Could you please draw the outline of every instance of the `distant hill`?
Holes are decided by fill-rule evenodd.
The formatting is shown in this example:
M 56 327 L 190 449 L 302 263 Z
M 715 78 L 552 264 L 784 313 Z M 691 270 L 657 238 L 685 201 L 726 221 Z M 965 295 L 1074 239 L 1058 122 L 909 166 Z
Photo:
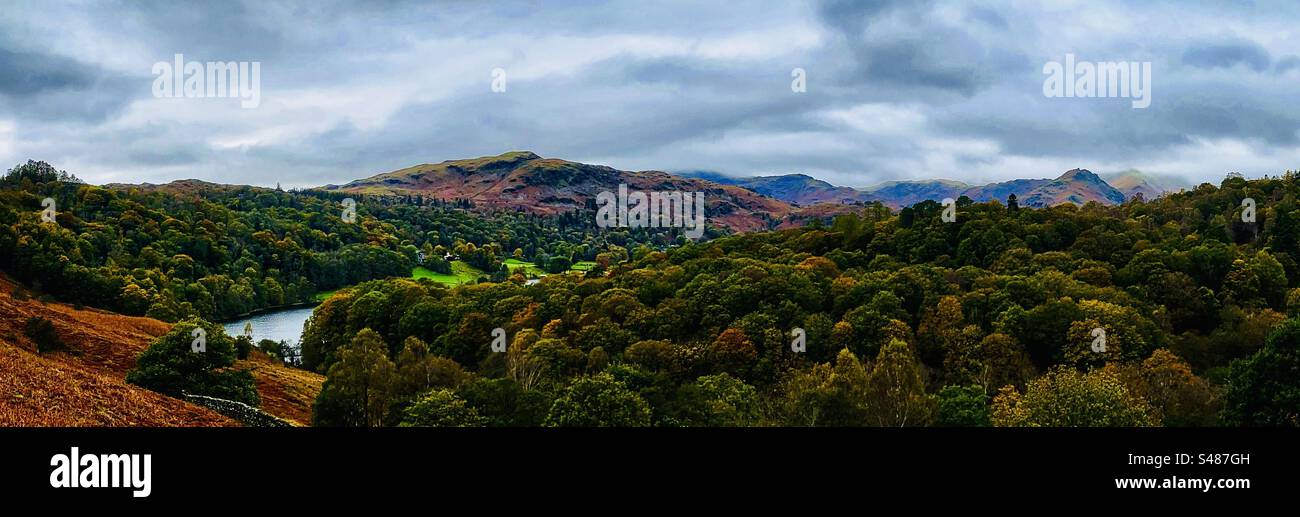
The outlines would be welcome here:
M 623 171 L 609 167 L 541 157 L 531 152 L 521 151 L 495 156 L 418 165 L 341 185 L 328 185 L 322 188 L 326 190 L 376 195 L 419 195 L 448 201 L 460 199 L 472 201 L 476 207 L 503 210 L 522 210 L 543 214 L 555 214 L 592 207 L 596 196 L 603 191 L 616 192 L 620 184 L 628 185 L 628 190 L 704 192 L 708 222 L 737 231 L 756 231 L 770 228 L 793 210 L 791 204 L 739 187 L 702 179 L 682 177 L 659 171 Z
M 972 186 L 959 181 L 941 180 L 891 181 L 863 189 L 873 198 L 892 208 L 900 208 L 927 200 L 940 201 L 945 198 L 955 198 Z
M 1004 203 L 1011 194 L 1015 194 L 1019 200 L 1025 198 L 1037 189 L 1051 182 L 1049 179 L 1017 179 L 1004 182 L 992 183 L 985 185 L 973 187 L 961 192 L 960 195 L 964 195 L 977 202 L 998 201 Z
M 870 194 L 850 187 L 837 186 L 804 174 L 793 174 L 739 178 L 706 171 L 685 172 L 680 175 L 744 188 L 772 198 L 798 206 L 808 206 L 821 203 L 842 203 L 867 202 L 873 199 Z
M 115 183 L 104 184 L 104 188 L 122 191 L 128 191 L 134 189 L 146 192 L 193 193 L 203 191 L 239 189 L 251 189 L 260 191 L 273 190 L 265 187 L 242 185 L 221 184 L 195 179 L 181 179 L 162 184 L 143 183 L 137 184 Z
M 1079 205 L 1094 201 L 1107 205 L 1124 203 L 1125 195 L 1108 184 L 1094 173 L 1083 169 L 1072 169 L 1054 180 L 1038 186 L 1022 198 L 1020 204 L 1024 206 L 1041 207 L 1051 206 L 1068 202 Z
M 806 207 L 821 203 L 845 203 L 878 201 L 887 206 L 896 209 L 928 200 L 938 201 L 966 196 L 977 202 L 998 201 L 1004 203 L 1014 193 L 1024 206 L 1047 206 L 1064 203 L 1084 204 L 1092 200 L 1107 205 L 1123 203 L 1126 195 L 1086 169 L 1074 169 L 1055 179 L 1019 179 L 982 185 L 974 185 L 952 180 L 922 180 L 892 181 L 861 189 L 836 186 L 803 174 L 739 178 L 708 172 L 696 172 L 684 173 L 695 177 L 739 186 L 794 205 Z
M 1190 184 L 1184 180 L 1172 176 L 1144 173 L 1134 169 L 1125 171 L 1100 175 L 1105 181 L 1123 193 L 1128 200 L 1141 193 L 1143 198 L 1149 200 L 1157 198 L 1166 193 L 1175 192 L 1189 188 Z

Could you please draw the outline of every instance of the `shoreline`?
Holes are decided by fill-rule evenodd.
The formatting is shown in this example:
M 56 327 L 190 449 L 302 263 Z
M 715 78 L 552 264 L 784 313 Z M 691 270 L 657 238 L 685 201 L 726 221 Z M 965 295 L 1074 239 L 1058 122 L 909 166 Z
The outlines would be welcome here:
M 245 313 L 214 321 L 213 323 L 224 324 L 243 319 L 260 314 L 277 311 L 318 305 L 323 302 L 313 301 L 300 302 L 291 304 L 284 304 L 276 306 L 260 308 Z

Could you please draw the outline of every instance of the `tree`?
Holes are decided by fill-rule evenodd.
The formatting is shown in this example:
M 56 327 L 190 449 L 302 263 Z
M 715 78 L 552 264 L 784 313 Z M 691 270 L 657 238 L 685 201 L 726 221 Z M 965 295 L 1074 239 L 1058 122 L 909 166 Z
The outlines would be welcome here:
M 641 427 L 650 425 L 650 408 L 644 399 L 606 372 L 581 377 L 562 392 L 552 405 L 543 425 L 550 427 Z
M 1225 397 L 1223 420 L 1227 425 L 1244 426 L 1294 427 L 1300 426 L 1300 318 L 1293 318 L 1281 323 L 1267 338 L 1263 347 L 1251 357 L 1234 361 L 1231 365 Z
M 672 367 L 672 344 L 666 341 L 656 340 L 643 340 L 628 347 L 623 356 L 625 360 L 651 371 L 666 371 Z
M 915 358 L 909 345 L 901 340 L 894 339 L 881 348 L 867 381 L 868 387 L 867 411 L 869 420 L 876 425 L 883 427 L 921 426 L 926 425 L 932 420 L 934 411 L 933 400 L 926 394 L 919 364 Z
M 964 386 L 951 385 L 943 387 L 938 394 L 938 408 L 936 424 L 945 427 L 986 427 L 991 425 L 988 403 L 989 398 L 983 386 L 976 385 Z
M 1022 387 L 1034 374 L 1032 363 L 1022 347 L 1010 335 L 999 333 L 988 334 L 980 343 L 979 349 L 981 368 L 977 383 L 985 388 L 987 394 L 993 395 L 1003 386 L 1012 385 Z
M 480 427 L 486 424 L 486 419 L 479 415 L 477 411 L 452 391 L 447 389 L 436 389 L 428 392 L 420 397 L 411 405 L 405 409 L 400 427 Z
M 400 395 L 409 396 L 426 391 L 432 388 L 444 388 L 455 389 L 472 377 L 460 365 L 451 359 L 430 354 L 427 345 L 418 338 L 411 336 L 404 341 L 404 345 L 395 362 L 395 392 Z
M 313 424 L 327 426 L 373 427 L 384 425 L 393 395 L 393 382 L 395 375 L 395 366 L 387 355 L 387 347 L 382 338 L 377 332 L 367 328 L 357 333 L 351 342 L 339 350 L 339 359 L 328 371 L 327 378 L 317 399 L 313 413 Z
M 1141 398 L 1131 393 L 1114 372 L 1102 369 L 1086 373 L 1060 365 L 1040 378 L 1030 381 L 1023 396 L 1014 386 L 1004 386 L 992 402 L 992 424 L 1001 427 L 1142 427 L 1158 425 L 1158 414 Z
M 469 382 L 457 390 L 457 395 L 461 397 L 485 419 L 484 425 L 492 427 L 526 427 L 541 426 L 553 401 L 545 392 L 524 389 L 519 383 L 509 378 L 493 379 L 480 378 Z
M 1214 386 L 1204 379 L 1194 374 L 1186 362 L 1166 349 L 1158 349 L 1139 365 L 1112 363 L 1105 368 L 1115 371 L 1134 394 L 1140 396 L 1158 411 L 1164 426 L 1213 426 L 1218 419 L 1221 403 L 1220 396 Z
M 745 427 L 755 425 L 761 417 L 760 399 L 756 389 L 740 380 L 725 373 L 700 377 L 683 388 L 688 394 L 683 397 L 690 399 L 695 405 L 693 418 L 687 424 L 692 425 L 714 427 Z
M 779 404 L 786 425 L 835 427 L 842 426 L 862 426 L 868 424 L 868 372 L 855 355 L 847 349 L 841 349 L 833 365 L 824 363 L 816 364 L 806 370 L 796 372 L 781 386 L 783 395 Z
M 241 402 L 256 406 L 260 400 L 252 375 L 246 370 L 232 370 L 236 357 L 234 342 L 224 331 L 223 326 L 196 319 L 178 323 L 166 334 L 156 339 L 137 359 L 136 368 L 127 374 L 127 382 L 174 397 L 179 397 L 185 394 L 201 395 Z
M 747 375 L 757 358 L 757 353 L 753 344 L 742 330 L 731 328 L 727 328 L 712 343 L 708 350 L 709 363 L 713 365 L 715 371 L 730 373 L 743 378 Z

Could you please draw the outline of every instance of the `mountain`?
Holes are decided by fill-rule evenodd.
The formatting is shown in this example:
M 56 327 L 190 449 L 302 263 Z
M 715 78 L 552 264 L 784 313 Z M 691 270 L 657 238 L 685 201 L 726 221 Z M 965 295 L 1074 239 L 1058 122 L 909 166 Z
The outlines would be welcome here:
M 1051 206 L 1068 202 L 1079 206 L 1093 200 L 1106 205 L 1122 204 L 1125 199 L 1124 194 L 1107 183 L 1094 173 L 1084 169 L 1072 169 L 1059 177 L 1035 188 L 1023 197 L 1019 197 L 1021 206 L 1042 207 Z
M 1123 203 L 1126 195 L 1092 172 L 1075 168 L 1054 179 L 1022 179 L 979 185 L 950 180 L 893 181 L 862 189 L 834 185 L 804 174 L 794 174 L 750 177 L 735 177 L 708 171 L 694 171 L 672 174 L 660 171 L 624 171 L 609 167 L 541 157 L 525 150 L 494 156 L 418 165 L 343 184 L 323 186 L 324 190 L 362 194 L 398 196 L 417 195 L 446 201 L 467 200 L 483 211 L 516 210 L 548 215 L 592 208 L 596 195 L 603 191 L 616 192 L 621 183 L 633 191 L 669 191 L 704 192 L 710 224 L 742 232 L 769 229 L 791 219 L 803 220 L 835 211 L 825 207 L 809 212 L 814 205 L 838 205 L 878 201 L 894 210 L 924 201 L 966 196 L 978 202 L 994 201 L 1003 202 L 1014 193 L 1023 206 L 1043 207 L 1064 203 L 1084 204 L 1093 201 L 1108 205 Z
M 223 191 L 241 189 L 251 189 L 257 191 L 268 191 L 273 190 L 265 187 L 213 183 L 196 179 L 180 179 L 163 184 L 143 183 L 137 184 L 115 183 L 102 184 L 103 188 L 123 191 L 136 190 L 144 192 L 163 192 L 181 194 L 191 194 L 206 191 Z
M 519 151 L 495 156 L 418 165 L 341 185 L 326 185 L 325 190 L 374 195 L 416 195 L 448 201 L 469 199 L 476 207 L 492 210 L 522 210 L 542 214 L 555 214 L 593 207 L 595 198 L 601 192 L 617 192 L 620 184 L 625 184 L 630 191 L 660 191 L 703 192 L 710 223 L 740 231 L 755 231 L 769 228 L 793 210 L 790 204 L 740 187 L 702 179 L 677 176 L 659 171 L 623 171 L 609 167 L 541 157 L 531 152 Z
M 1183 180 L 1172 176 L 1144 173 L 1135 169 L 1114 173 L 1105 174 L 1100 176 L 1109 184 L 1119 190 L 1129 199 L 1140 193 L 1145 200 L 1151 200 L 1157 198 L 1166 193 L 1179 191 L 1188 188 L 1189 184 Z
M 977 202 L 997 201 L 1004 203 L 1011 194 L 1015 194 L 1022 206 L 1040 207 L 1068 203 L 1081 205 L 1093 200 L 1108 205 L 1123 203 L 1125 196 L 1089 170 L 1073 169 L 1054 179 L 1020 179 L 974 186 L 962 182 L 947 180 L 899 181 L 885 183 L 865 190 L 873 198 L 892 208 L 899 208 L 927 200 L 940 201 L 945 198 L 956 198 L 965 196 Z
M 928 200 L 940 201 L 945 198 L 956 198 L 972 186 L 959 181 L 947 180 L 920 180 L 918 181 L 892 181 L 883 183 L 863 189 L 874 200 L 878 200 L 892 208 L 899 208 Z
M 1029 196 L 1034 190 L 1043 186 L 1052 181 L 1048 179 L 1017 179 L 1004 182 L 992 183 L 985 185 L 972 187 L 960 193 L 977 202 L 998 201 L 1004 203 L 1012 193 L 1019 199 Z
M 869 202 L 873 198 L 866 193 L 850 187 L 837 186 L 804 174 L 793 174 L 737 178 L 709 171 L 693 171 L 679 174 L 686 177 L 691 177 L 744 188 L 772 198 L 798 206 L 808 206 L 821 203 L 838 203 Z

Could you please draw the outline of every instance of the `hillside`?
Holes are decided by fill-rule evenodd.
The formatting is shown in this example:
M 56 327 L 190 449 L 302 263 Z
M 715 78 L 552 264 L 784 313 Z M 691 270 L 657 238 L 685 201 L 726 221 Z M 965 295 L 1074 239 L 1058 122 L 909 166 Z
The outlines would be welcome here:
M 682 175 L 729 185 L 739 186 L 769 197 L 799 206 L 809 206 L 821 203 L 837 203 L 868 202 L 873 199 L 870 194 L 850 187 L 837 186 L 804 174 L 794 174 L 740 178 L 709 172 L 700 171 L 684 173 Z
M 972 186 L 962 182 L 950 180 L 926 180 L 922 181 L 893 181 L 884 183 L 865 189 L 873 198 L 892 208 L 900 208 L 928 200 L 940 201 L 945 198 L 955 198 Z
M 15 283 L 0 277 L 0 367 L 0 426 L 237 426 L 238 422 L 204 408 L 125 383 L 125 374 L 135 366 L 135 358 L 157 337 L 169 331 L 171 325 L 151 318 L 125 316 L 100 310 L 14 297 Z M 238 362 L 237 367 L 250 369 L 256 379 L 264 411 L 304 425 L 310 423 L 311 405 L 323 379 L 317 374 L 280 366 L 264 356 Z M 36 355 L 35 346 L 22 331 L 26 320 L 34 315 L 50 320 L 68 350 Z
M 1189 187 L 1186 181 L 1170 176 L 1166 176 L 1144 173 L 1137 170 L 1129 170 L 1121 172 L 1100 175 L 1106 182 L 1123 193 L 1126 199 L 1130 199 L 1139 194 L 1146 200 L 1153 200 L 1166 193 L 1179 191 Z
M 809 208 L 814 204 L 878 201 L 889 207 L 897 209 L 928 200 L 936 201 L 966 196 L 977 202 L 997 201 L 1004 203 L 1012 193 L 1024 204 L 1047 206 L 1066 203 L 1079 205 L 1094 201 L 1107 205 L 1122 203 L 1130 193 L 1142 192 L 1146 199 L 1153 199 L 1162 193 L 1173 189 L 1147 176 L 1124 175 L 1116 177 L 1128 190 L 1111 185 L 1093 173 L 1082 169 L 1074 169 L 1054 179 L 1018 179 L 981 185 L 974 185 L 952 180 L 922 180 L 892 181 L 861 189 L 838 186 L 801 174 L 739 178 L 708 172 L 694 172 L 684 173 L 690 176 L 739 186 L 802 208 L 788 218 L 785 224 L 810 219 L 830 209 L 823 207 L 813 210 Z
M 416 195 L 448 201 L 469 200 L 477 207 L 490 210 L 520 210 L 547 215 L 585 209 L 601 191 L 617 192 L 619 184 L 626 184 L 630 190 L 704 192 L 709 223 L 739 231 L 755 231 L 769 228 L 793 209 L 789 204 L 740 187 L 673 175 L 659 171 L 623 171 L 608 167 L 540 157 L 533 152 L 511 152 L 496 156 L 419 165 L 354 181 L 344 185 L 326 185 L 323 190 L 376 195 Z
M 1124 194 L 1108 184 L 1094 173 L 1083 169 L 1072 169 L 1056 179 L 1036 187 L 1021 198 L 1021 204 L 1025 206 L 1046 207 L 1068 202 L 1079 205 L 1094 201 L 1107 205 L 1122 204 L 1125 199 Z

